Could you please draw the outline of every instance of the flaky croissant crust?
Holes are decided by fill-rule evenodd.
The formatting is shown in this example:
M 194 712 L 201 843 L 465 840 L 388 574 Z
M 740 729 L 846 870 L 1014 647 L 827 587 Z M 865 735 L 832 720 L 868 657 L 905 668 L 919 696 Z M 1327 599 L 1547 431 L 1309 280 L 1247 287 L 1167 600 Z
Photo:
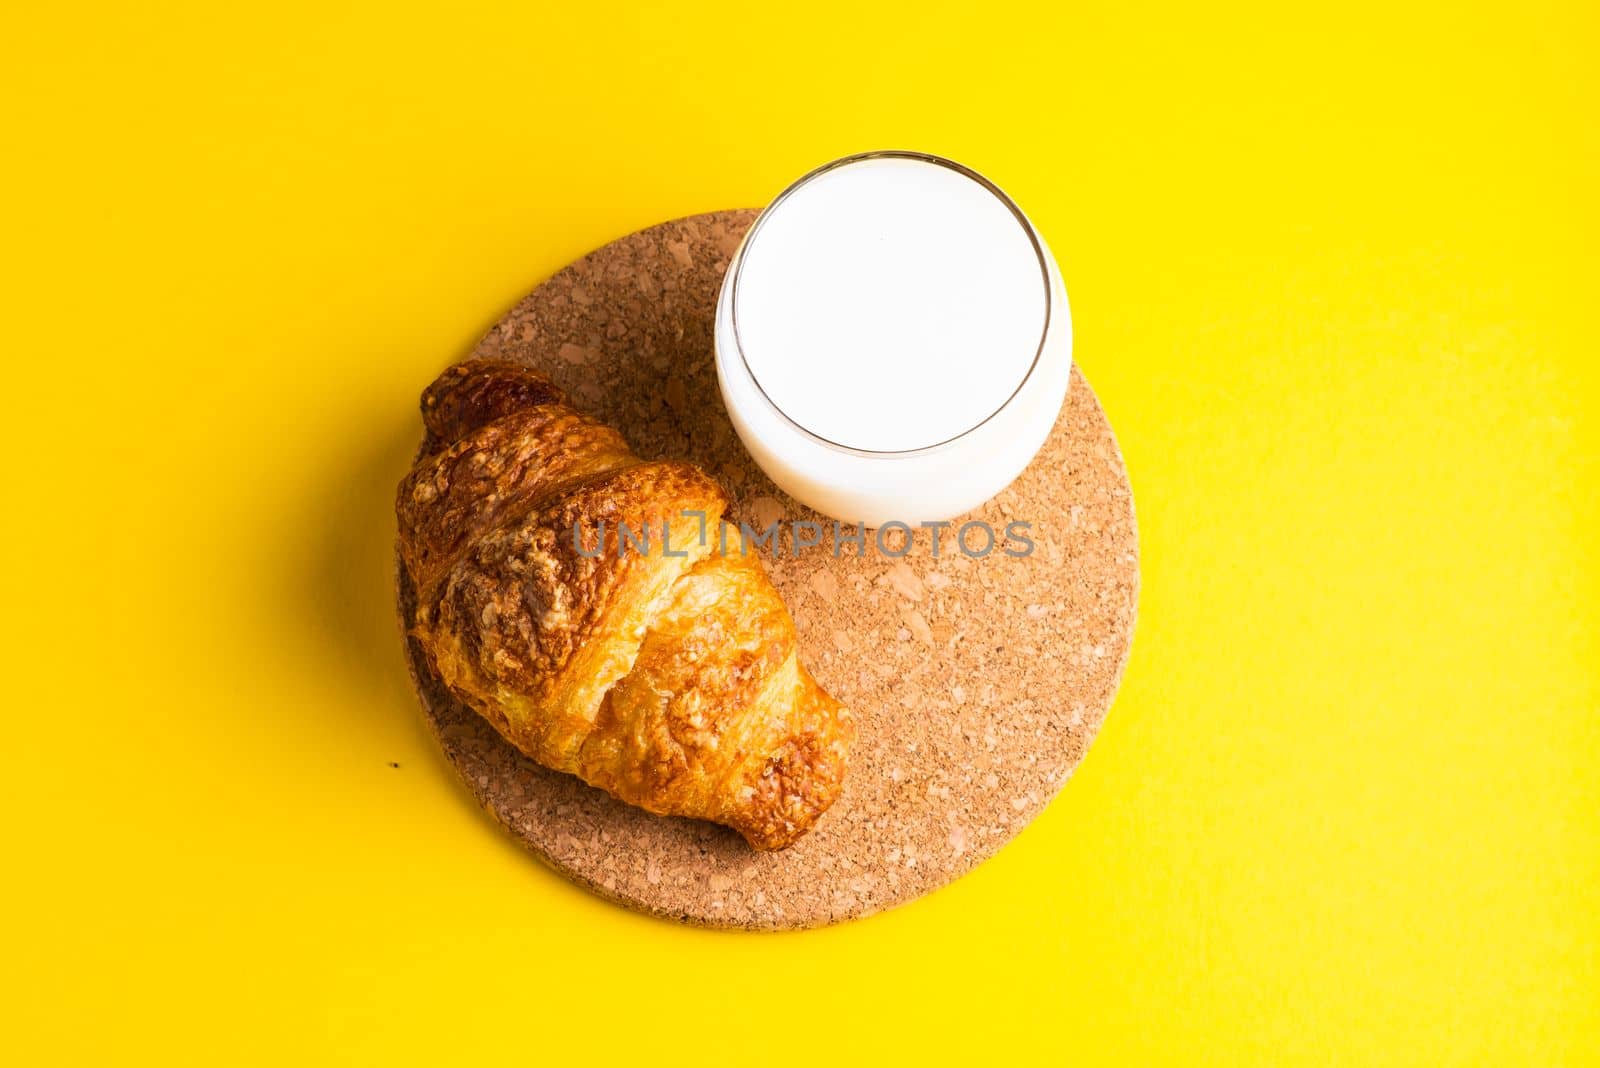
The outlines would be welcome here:
M 806 833 L 840 793 L 854 728 L 849 713 L 819 686 L 799 661 L 794 623 L 754 554 L 742 554 L 738 537 L 716 537 L 727 501 L 715 481 L 688 463 L 640 461 L 615 431 L 572 409 L 549 380 L 519 363 L 476 359 L 448 369 L 422 395 L 425 447 L 398 492 L 399 554 L 418 596 L 411 630 L 445 686 L 528 756 L 652 812 L 713 820 L 736 828 L 756 849 L 782 849 Z M 631 543 L 618 552 L 618 529 L 654 532 L 646 552 Z M 671 524 L 671 555 L 659 536 Z

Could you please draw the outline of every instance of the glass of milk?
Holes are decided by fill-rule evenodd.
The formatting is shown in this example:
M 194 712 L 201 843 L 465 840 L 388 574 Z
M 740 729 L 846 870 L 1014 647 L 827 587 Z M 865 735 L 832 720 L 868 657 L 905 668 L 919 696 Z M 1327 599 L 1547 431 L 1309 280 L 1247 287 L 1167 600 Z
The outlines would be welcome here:
M 778 486 L 803 503 L 836 519 L 875 528 L 896 520 L 911 526 L 951 519 L 984 504 L 1016 478 L 1043 445 L 1060 411 L 1070 381 L 1072 334 L 1067 297 L 1054 259 L 1026 216 L 997 186 L 966 166 L 922 152 L 880 151 L 845 157 L 817 168 L 788 187 L 756 219 L 730 264 L 719 298 L 714 340 L 720 388 L 732 422 L 751 455 Z

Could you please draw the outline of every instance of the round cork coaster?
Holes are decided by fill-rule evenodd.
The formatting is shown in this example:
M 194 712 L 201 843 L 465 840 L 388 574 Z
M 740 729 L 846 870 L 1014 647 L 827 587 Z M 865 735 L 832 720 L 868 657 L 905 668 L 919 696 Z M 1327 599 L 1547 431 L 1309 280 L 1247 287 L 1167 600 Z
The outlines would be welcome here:
M 697 924 L 754 929 L 800 928 L 860 917 L 907 901 L 951 881 L 993 854 L 1044 808 L 1077 766 L 1112 702 L 1130 646 L 1139 582 L 1137 536 L 1129 482 L 1112 430 L 1088 383 L 1075 370 L 1067 402 L 1041 455 L 1002 495 L 944 531 L 935 555 L 930 531 L 865 538 L 864 552 L 845 536 L 834 557 L 830 523 L 784 495 L 749 460 L 729 422 L 719 395 L 712 353 L 713 310 L 725 268 L 756 212 L 738 209 L 676 220 L 625 237 L 576 262 L 533 291 L 482 339 L 472 355 L 520 359 L 549 374 L 581 408 L 618 428 L 642 457 L 690 459 L 720 479 L 733 501 L 728 518 L 762 529 L 775 519 L 823 521 L 823 546 L 766 554 L 767 568 L 798 623 L 803 658 L 821 684 L 854 711 L 859 731 L 843 795 L 809 835 L 784 852 L 756 853 L 732 830 L 697 821 L 653 816 L 525 758 L 441 687 L 413 641 L 407 653 L 422 702 L 449 759 L 479 802 L 511 833 L 555 869 L 605 897 L 649 913 Z M 959 522 L 986 522 L 1002 539 L 986 556 L 970 555 L 954 543 Z M 1005 555 L 1005 527 L 1023 521 L 1035 549 L 1027 556 Z M 966 542 L 974 554 L 984 548 L 983 528 L 973 527 Z M 413 600 L 401 574 L 400 608 L 409 619 Z

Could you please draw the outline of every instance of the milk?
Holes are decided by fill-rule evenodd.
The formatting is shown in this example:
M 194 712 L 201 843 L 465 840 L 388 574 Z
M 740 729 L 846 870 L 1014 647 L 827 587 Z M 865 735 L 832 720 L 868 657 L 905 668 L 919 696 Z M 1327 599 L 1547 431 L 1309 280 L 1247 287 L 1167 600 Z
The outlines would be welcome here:
M 911 525 L 950 519 L 980 505 L 1010 483 L 1042 446 L 1064 399 L 1071 367 L 1070 313 L 1057 269 L 1043 241 L 1017 207 L 985 179 L 953 162 L 913 153 L 871 153 L 830 163 L 795 183 L 762 212 L 731 264 L 720 295 L 716 328 L 717 367 L 724 400 L 740 439 L 775 483 L 804 503 L 834 518 L 875 527 L 896 520 Z

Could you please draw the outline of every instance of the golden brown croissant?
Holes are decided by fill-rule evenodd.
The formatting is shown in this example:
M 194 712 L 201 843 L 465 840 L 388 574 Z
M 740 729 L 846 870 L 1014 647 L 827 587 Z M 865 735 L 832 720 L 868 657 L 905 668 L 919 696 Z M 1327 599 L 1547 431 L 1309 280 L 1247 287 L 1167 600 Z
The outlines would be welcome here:
M 717 537 L 727 500 L 713 479 L 688 463 L 640 461 L 615 431 L 573 410 L 550 381 L 519 363 L 477 359 L 448 369 L 422 395 L 425 447 L 398 493 L 399 553 L 418 596 L 412 631 L 443 683 L 526 755 L 652 812 L 707 819 L 733 826 L 757 849 L 781 849 L 805 834 L 839 794 L 854 728 L 848 711 L 823 691 L 798 660 L 795 624 L 754 554 L 744 555 L 738 537 Z M 622 523 L 635 535 L 648 532 L 648 546 L 617 540 Z

